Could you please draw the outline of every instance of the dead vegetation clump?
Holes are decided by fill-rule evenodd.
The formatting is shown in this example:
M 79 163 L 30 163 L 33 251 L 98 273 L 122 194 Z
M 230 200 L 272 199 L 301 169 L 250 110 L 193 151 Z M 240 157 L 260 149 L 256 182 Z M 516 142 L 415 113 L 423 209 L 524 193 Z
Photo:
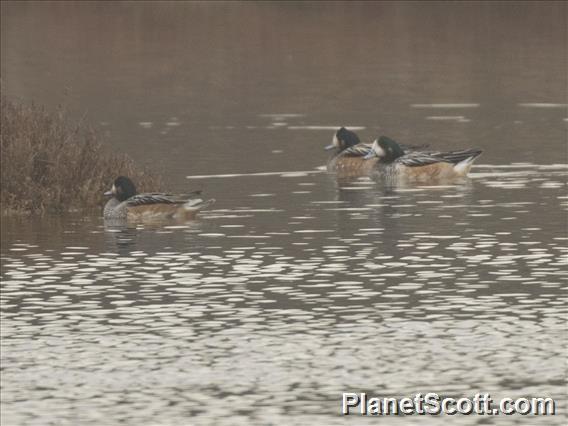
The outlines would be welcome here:
M 159 186 L 159 178 L 144 168 L 137 167 L 131 159 L 125 155 L 108 153 L 103 147 L 92 130 L 80 125 L 70 126 L 62 108 L 55 113 L 50 113 L 43 107 L 32 105 L 28 106 L 9 101 L 2 95 L 1 102 L 0 156 L 0 197 L 2 213 L 27 213 L 64 212 L 95 208 L 106 202 L 102 194 L 119 174 L 131 177 L 141 190 L 157 190 Z

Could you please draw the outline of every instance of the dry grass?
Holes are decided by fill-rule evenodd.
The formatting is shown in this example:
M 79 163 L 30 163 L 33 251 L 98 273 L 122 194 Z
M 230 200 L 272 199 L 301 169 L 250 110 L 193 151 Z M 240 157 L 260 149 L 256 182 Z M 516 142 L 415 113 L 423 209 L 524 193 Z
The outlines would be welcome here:
M 141 190 L 157 190 L 160 185 L 159 178 L 146 170 L 136 166 L 132 160 L 124 155 L 111 154 L 105 151 L 93 131 L 80 125 L 70 126 L 62 109 L 53 114 L 36 105 L 26 106 L 12 102 L 2 97 L 1 102 L 0 163 L 1 176 L 0 187 L 0 198 L 3 214 L 16 213 L 66 212 L 81 209 L 90 209 L 101 205 L 105 202 L 102 193 L 109 188 L 116 176 L 123 175 L 130 176 Z

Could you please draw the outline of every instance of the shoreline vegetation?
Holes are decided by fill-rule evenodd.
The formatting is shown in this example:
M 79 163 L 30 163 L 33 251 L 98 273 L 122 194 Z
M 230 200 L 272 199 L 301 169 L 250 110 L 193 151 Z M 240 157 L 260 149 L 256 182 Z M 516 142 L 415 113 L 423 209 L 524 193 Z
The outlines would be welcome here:
M 159 177 L 144 167 L 137 166 L 128 155 L 109 153 L 91 128 L 80 123 L 72 124 L 62 107 L 55 112 L 50 112 L 44 107 L 34 104 L 26 105 L 9 100 L 2 96 L 1 101 L 0 154 L 0 198 L 2 215 L 23 214 L 60 213 L 92 209 L 102 206 L 106 200 L 103 194 L 118 175 L 126 175 L 133 179 L 142 190 L 158 190 L 161 182 Z

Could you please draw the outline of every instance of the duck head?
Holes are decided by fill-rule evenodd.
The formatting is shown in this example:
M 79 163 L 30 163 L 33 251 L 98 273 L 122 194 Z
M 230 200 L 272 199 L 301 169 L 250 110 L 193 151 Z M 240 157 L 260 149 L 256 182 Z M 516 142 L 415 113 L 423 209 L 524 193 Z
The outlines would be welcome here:
M 391 162 L 404 155 L 405 153 L 398 143 L 392 139 L 385 136 L 381 136 L 373 142 L 370 152 L 363 158 L 368 159 L 377 157 L 383 162 Z
M 104 193 L 105 196 L 113 196 L 120 201 L 124 201 L 133 196 L 137 194 L 135 185 L 128 177 L 122 176 L 118 176 L 115 180 L 112 185 L 111 190 Z
M 348 130 L 344 127 L 341 127 L 334 135 L 331 144 L 326 146 L 324 149 L 327 150 L 336 149 L 339 153 L 345 149 L 360 143 L 359 138 L 355 132 Z

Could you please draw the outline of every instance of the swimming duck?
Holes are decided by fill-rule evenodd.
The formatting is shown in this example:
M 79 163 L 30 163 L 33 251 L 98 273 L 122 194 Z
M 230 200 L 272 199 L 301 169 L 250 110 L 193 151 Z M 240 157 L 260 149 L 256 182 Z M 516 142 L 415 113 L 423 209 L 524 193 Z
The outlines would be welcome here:
M 476 149 L 470 149 L 448 152 L 422 151 L 406 152 L 395 140 L 382 136 L 373 142 L 370 152 L 364 158 L 369 160 L 378 159 L 374 172 L 390 181 L 395 181 L 399 179 L 424 182 L 436 180 L 449 180 L 466 176 L 476 158 L 481 155 L 482 150 Z
M 155 220 L 160 219 L 190 220 L 195 218 L 198 211 L 214 203 L 215 199 L 205 200 L 190 197 L 199 195 L 201 191 L 195 191 L 189 194 L 177 195 L 158 193 L 148 193 L 138 194 L 134 184 L 128 177 L 122 176 L 118 176 L 115 180 L 110 191 L 104 193 L 105 196 L 113 196 L 106 204 L 103 211 L 103 215 L 105 219 Z
M 363 144 L 356 133 L 345 128 L 341 127 L 333 136 L 332 143 L 324 148 L 326 150 L 335 150 L 329 160 L 327 166 L 328 171 L 337 173 L 343 176 L 363 176 L 367 175 L 372 171 L 377 160 L 363 161 L 364 156 L 368 154 L 370 150 L 370 144 Z
M 333 136 L 332 143 L 324 148 L 326 150 L 335 150 L 327 165 L 328 172 L 334 172 L 343 177 L 348 177 L 369 176 L 374 170 L 379 158 L 376 158 L 365 161 L 365 156 L 371 152 L 372 145 L 367 143 L 362 143 L 356 133 L 342 126 Z M 411 151 L 419 150 L 427 147 L 427 145 L 416 146 L 412 145 L 402 145 L 406 150 Z

